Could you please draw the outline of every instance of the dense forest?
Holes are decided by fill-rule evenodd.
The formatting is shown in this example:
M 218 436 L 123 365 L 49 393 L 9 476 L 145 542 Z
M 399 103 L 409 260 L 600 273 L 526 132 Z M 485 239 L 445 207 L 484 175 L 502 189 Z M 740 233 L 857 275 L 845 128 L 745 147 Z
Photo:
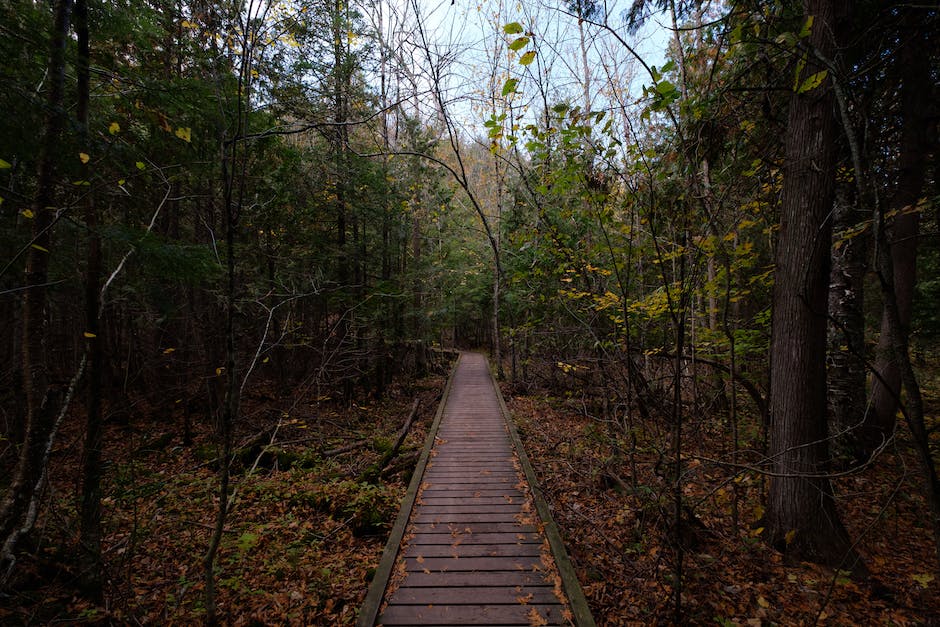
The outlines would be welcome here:
M 0 382 L 0 623 L 354 624 L 457 350 L 485 350 L 497 374 L 598 624 L 933 624 L 940 620 L 940 231 L 937 137 L 940 96 L 940 11 L 935 4 L 861 1 L 540 0 L 531 3 L 400 0 L 119 0 L 0 0 Z

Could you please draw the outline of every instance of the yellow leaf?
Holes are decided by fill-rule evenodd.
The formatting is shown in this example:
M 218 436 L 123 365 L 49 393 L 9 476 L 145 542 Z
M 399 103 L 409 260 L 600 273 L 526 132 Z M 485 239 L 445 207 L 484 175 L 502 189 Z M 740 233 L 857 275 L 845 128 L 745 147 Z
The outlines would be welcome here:
M 828 70 L 824 70 L 813 74 L 804 80 L 797 90 L 797 94 L 802 94 L 813 90 L 820 86 L 827 76 L 828 74 Z
M 47 253 L 49 253 L 48 249 L 40 245 L 36 244 L 32 244 L 31 247 L 37 250 Z
M 199 25 L 188 20 L 182 20 L 181 25 L 184 28 L 193 29 L 197 29 Z
M 789 531 L 785 534 L 785 541 L 788 546 L 791 544 L 797 532 L 798 531 L 794 529 Z
M 928 573 L 925 573 L 917 575 L 912 575 L 912 579 L 925 589 L 929 587 L 930 582 L 932 582 L 935 578 L 934 576 Z
M 0 169 L 7 169 L 12 168 L 12 164 L 2 159 L 0 159 Z
M 136 165 L 137 169 L 143 171 L 146 167 L 144 163 L 140 161 L 137 161 L 135 165 Z
M 180 127 L 175 132 L 176 136 L 184 141 L 189 142 L 191 141 L 191 128 L 187 127 Z
M 751 531 L 751 536 L 756 537 L 762 534 L 765 528 L 763 527 L 759 527 Z
M 28 219 L 31 219 L 35 217 L 35 215 L 33 211 L 29 209 L 26 209 L 21 212 L 24 217 Z
M 270 360 L 270 358 L 269 357 L 265 357 L 262 361 L 263 365 L 264 363 L 268 363 Z
M 225 371 L 225 368 L 223 367 L 217 367 L 215 371 L 216 375 L 219 376 Z
M 93 338 L 97 337 L 97 335 L 93 333 L 86 331 L 82 333 L 85 338 Z
M 82 152 L 78 154 L 81 161 L 83 164 L 87 164 L 90 159 L 90 156 L 86 153 Z
M 172 353 L 177 349 L 173 348 L 168 348 L 163 351 L 164 356 L 165 355 L 168 355 Z
M 123 186 L 125 183 L 126 182 L 125 179 L 121 179 L 116 183 L 120 186 Z
M 759 606 L 766 609 L 770 607 L 770 603 L 762 596 L 757 597 L 757 602 Z
M 121 128 L 118 122 L 112 122 L 109 126 L 108 130 L 110 134 L 114 135 L 120 132 Z

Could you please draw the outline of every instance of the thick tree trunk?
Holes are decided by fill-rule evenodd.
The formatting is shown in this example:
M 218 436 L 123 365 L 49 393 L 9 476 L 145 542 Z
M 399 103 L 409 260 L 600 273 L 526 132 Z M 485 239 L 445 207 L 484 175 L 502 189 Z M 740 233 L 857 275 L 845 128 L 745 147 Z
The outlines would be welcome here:
M 64 103 L 66 52 L 73 0 L 59 0 L 56 4 L 48 69 L 49 85 L 45 126 L 37 177 L 37 191 L 33 205 L 32 245 L 28 251 L 25 282 L 27 289 L 23 301 L 23 338 L 22 357 L 26 411 L 26 436 L 13 476 L 0 507 L 0 539 L 4 544 L 4 553 L 11 553 L 14 547 L 7 545 L 22 523 L 43 471 L 46 446 L 55 424 L 56 404 L 49 389 L 47 364 L 44 356 L 46 289 L 52 244 L 52 232 L 55 220 L 55 187 L 57 176 L 56 165 L 60 140 L 65 127 L 66 115 Z
M 831 86 L 827 79 L 818 88 L 791 96 L 786 141 L 786 161 L 781 206 L 781 221 L 775 258 L 776 266 L 772 320 L 770 457 L 773 463 L 766 520 L 767 536 L 772 545 L 798 559 L 807 559 L 844 568 L 857 568 L 857 558 L 837 512 L 827 471 L 828 445 L 825 350 L 831 225 L 828 218 L 832 205 L 834 177 L 834 147 L 837 134 Z M 837 48 L 833 33 L 839 2 L 828 0 L 804 0 L 805 15 L 814 17 L 812 32 L 806 43 L 830 59 Z M 804 77 L 823 70 L 808 54 Z
M 901 78 L 901 108 L 902 126 L 896 190 L 890 202 L 890 210 L 896 213 L 889 226 L 888 235 L 892 258 L 894 291 L 901 330 L 906 337 L 910 326 L 916 272 L 917 241 L 919 228 L 919 213 L 910 210 L 916 205 L 924 184 L 928 152 L 931 146 L 928 108 L 932 90 L 928 63 L 924 62 L 929 52 L 926 40 L 913 9 L 907 9 L 901 36 L 911 38 L 899 50 L 896 70 Z M 875 376 L 872 385 L 872 410 L 865 421 L 863 434 L 866 450 L 869 454 L 894 432 L 902 379 L 902 369 L 895 356 L 890 335 L 888 305 L 884 304 L 881 331 L 876 351 L 874 369 L 879 376 Z

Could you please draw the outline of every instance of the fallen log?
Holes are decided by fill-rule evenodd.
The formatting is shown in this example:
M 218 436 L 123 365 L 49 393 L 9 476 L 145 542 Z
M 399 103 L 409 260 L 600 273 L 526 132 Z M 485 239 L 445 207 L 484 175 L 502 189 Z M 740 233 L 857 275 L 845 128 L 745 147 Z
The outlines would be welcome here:
M 407 436 L 418 413 L 419 405 L 419 399 L 416 399 L 413 404 L 409 415 L 400 431 L 397 439 L 392 448 L 385 453 L 380 460 L 368 468 L 362 474 L 360 478 L 361 482 L 375 483 L 388 464 L 397 456 L 398 452 Z

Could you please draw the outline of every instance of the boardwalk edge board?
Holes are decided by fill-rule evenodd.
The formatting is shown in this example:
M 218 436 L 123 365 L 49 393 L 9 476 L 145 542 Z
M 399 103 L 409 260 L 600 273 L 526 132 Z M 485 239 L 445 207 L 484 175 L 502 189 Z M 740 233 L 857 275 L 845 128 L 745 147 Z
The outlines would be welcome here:
M 542 496 L 541 489 L 529 460 L 526 454 L 516 427 L 501 392 L 500 387 L 493 376 L 491 367 L 491 374 L 498 402 L 526 479 L 529 483 L 537 511 L 543 523 L 545 533 L 558 569 L 576 627 L 597 627 L 559 531 L 546 502 Z
M 378 616 L 384 596 L 398 553 L 422 480 L 452 386 L 460 359 L 459 357 L 454 363 L 443 392 L 433 421 L 420 456 L 413 473 L 411 481 L 401 504 L 398 516 L 390 534 L 378 567 L 375 572 L 369 589 L 360 610 L 357 627 L 373 627 Z

